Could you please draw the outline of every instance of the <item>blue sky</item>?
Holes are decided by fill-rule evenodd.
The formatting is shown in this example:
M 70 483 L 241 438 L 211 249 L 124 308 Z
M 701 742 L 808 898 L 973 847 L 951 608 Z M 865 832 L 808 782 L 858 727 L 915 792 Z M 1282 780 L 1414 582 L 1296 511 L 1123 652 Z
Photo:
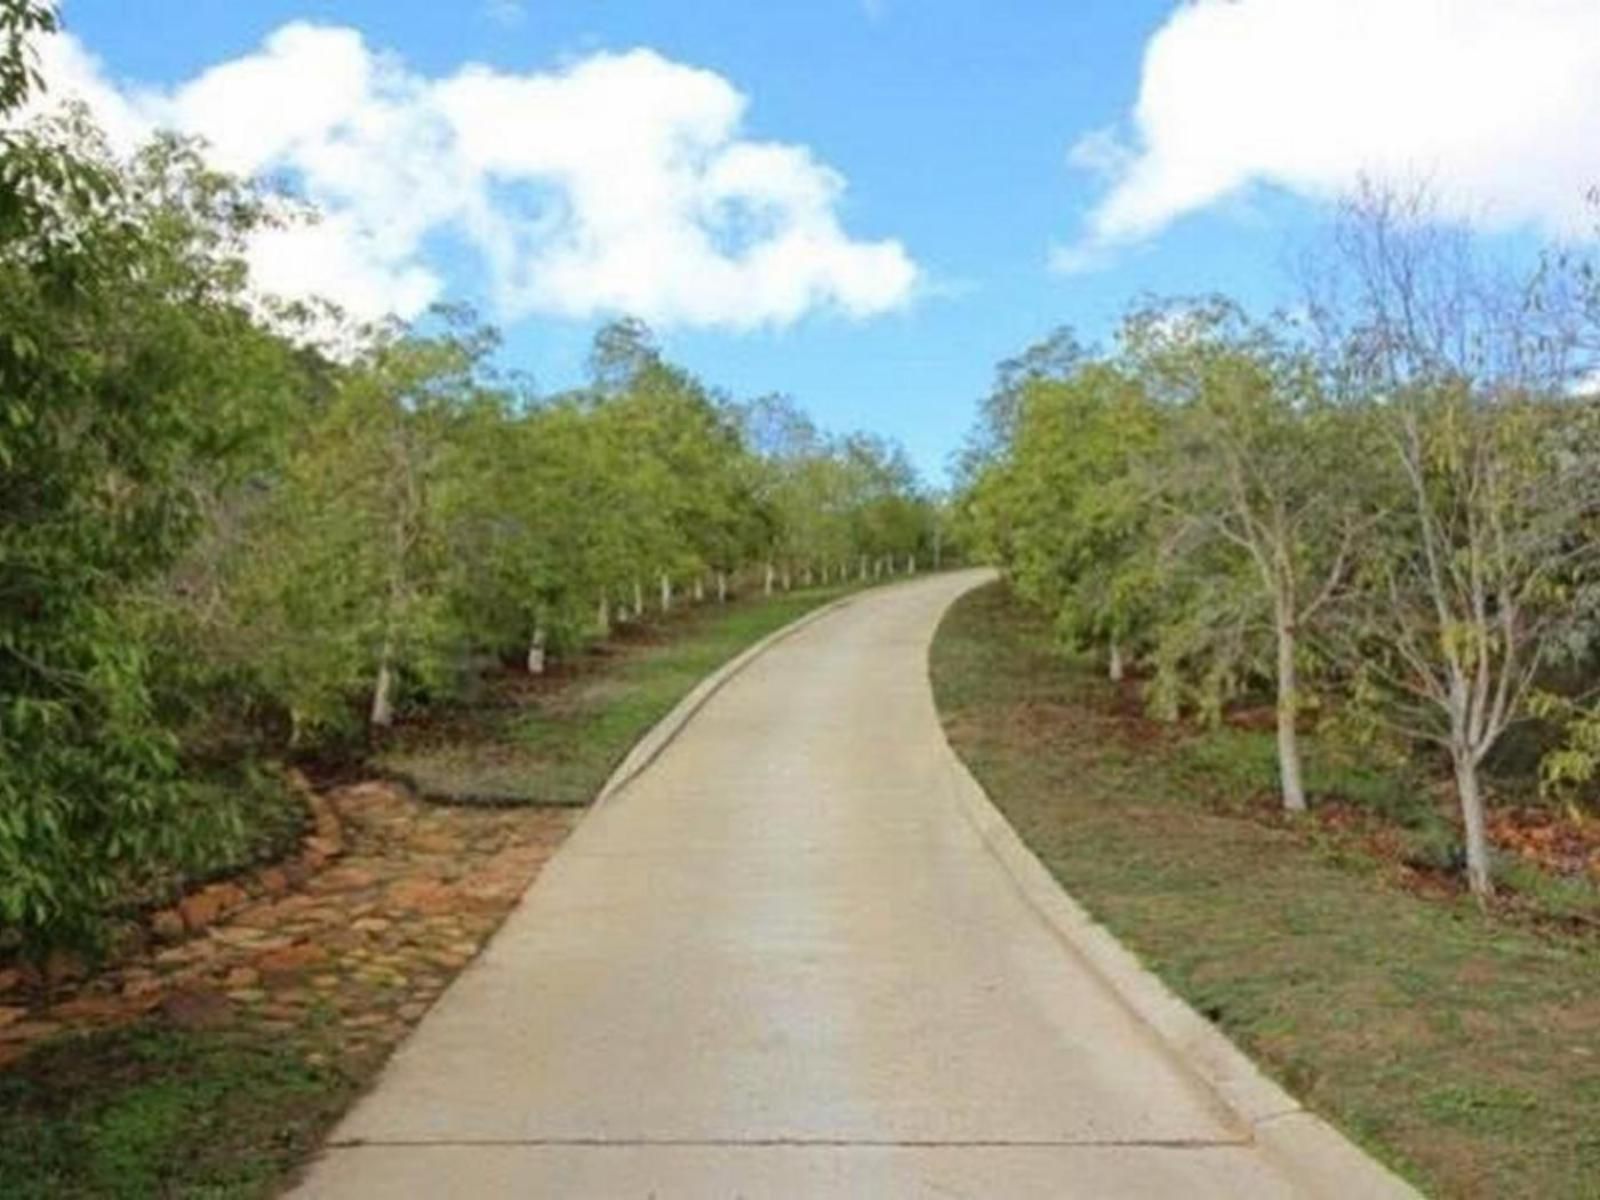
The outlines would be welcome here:
M 828 0 L 780 5 L 718 0 L 509 0 L 197 3 L 193 0 L 67 0 L 66 19 L 79 57 L 56 71 L 102 89 L 110 123 L 175 122 L 233 145 L 229 164 L 290 175 L 316 169 L 332 205 L 363 204 L 363 244 L 381 257 L 363 303 L 400 295 L 474 301 L 507 332 L 505 358 L 551 390 L 577 381 L 592 328 L 620 303 L 637 296 L 671 356 L 735 395 L 788 391 L 829 428 L 868 428 L 899 438 L 934 479 L 962 437 L 997 362 L 1062 323 L 1100 338 L 1138 295 L 1225 290 L 1259 307 L 1293 295 L 1285 264 L 1359 170 L 1417 171 L 1442 189 L 1449 214 L 1499 232 L 1574 232 L 1589 148 L 1600 145 L 1592 55 L 1554 67 L 1537 56 L 1589 33 L 1600 56 L 1593 0 L 1530 0 L 1501 28 L 1498 0 L 1458 0 L 1458 21 L 1427 0 L 1254 0 L 1181 6 L 1166 0 Z M 702 148 L 714 157 L 733 144 L 779 144 L 798 153 L 746 167 L 786 199 L 715 235 L 737 249 L 776 224 L 821 222 L 838 269 L 821 270 L 805 296 L 784 298 L 773 280 L 745 277 L 714 295 L 697 295 L 693 267 L 640 291 L 627 256 L 650 242 L 648 203 L 649 179 L 625 162 L 582 167 L 593 190 L 566 192 L 532 170 L 519 146 L 538 122 L 585 110 L 515 90 L 517 79 L 568 79 L 601 61 L 618 67 L 598 104 L 624 131 L 655 119 L 669 96 L 694 94 L 696 130 L 739 95 L 746 103 Z M 459 78 L 467 63 L 491 67 L 497 90 L 468 116 L 501 168 L 514 157 L 522 174 L 473 194 L 504 211 L 490 223 L 506 239 L 497 277 L 455 191 L 404 239 L 386 238 L 413 187 L 421 210 L 437 113 L 382 132 L 381 161 L 399 163 L 400 196 L 375 196 L 258 129 L 313 94 L 311 36 L 263 60 L 262 45 L 292 24 L 353 34 L 340 44 L 392 69 L 384 112 L 404 111 L 427 82 Z M 607 223 L 620 245 L 589 249 L 605 287 L 550 283 L 556 268 L 530 266 L 550 230 L 545 208 L 578 217 L 621 196 L 627 211 Z M 1474 102 L 1487 90 L 1503 115 L 1524 71 L 1536 71 L 1542 105 L 1485 130 Z M 211 68 L 256 56 L 265 92 L 231 78 L 205 92 L 181 90 Z M 1432 89 L 1461 103 L 1419 113 L 1406 97 L 1433 72 Z M 1392 120 L 1350 98 L 1351 79 L 1410 115 Z M 1514 68 L 1487 84 L 1481 66 L 1486 45 Z

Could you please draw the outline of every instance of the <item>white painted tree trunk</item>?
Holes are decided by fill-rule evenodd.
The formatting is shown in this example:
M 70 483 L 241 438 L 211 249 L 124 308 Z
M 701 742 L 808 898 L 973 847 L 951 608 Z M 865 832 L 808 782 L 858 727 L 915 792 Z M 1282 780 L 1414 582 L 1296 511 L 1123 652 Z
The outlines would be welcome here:
M 907 556 L 907 574 L 915 574 L 916 570 L 916 557 L 914 553 Z
M 1109 639 L 1109 654 L 1108 675 L 1111 682 L 1120 683 L 1125 679 L 1125 669 L 1124 660 L 1118 637 L 1114 634 Z
M 727 602 L 728 590 L 728 580 L 726 572 L 719 571 L 717 574 L 717 582 L 718 600 L 719 604 L 724 604 Z
M 386 642 L 381 657 L 373 693 L 369 717 L 370 725 L 375 728 L 387 728 L 393 725 L 394 714 L 392 694 L 393 688 L 393 674 L 390 661 L 392 652 L 390 647 Z
M 1305 812 L 1307 805 L 1303 783 L 1297 728 L 1298 704 L 1297 666 L 1295 660 L 1296 636 L 1292 615 L 1281 611 L 1277 618 L 1277 745 L 1281 790 L 1284 807 L 1291 812 Z
M 786 564 L 782 570 L 781 577 L 781 582 L 782 590 L 786 592 L 790 591 L 792 586 L 792 579 L 791 568 Z
M 632 615 L 634 619 L 642 619 L 644 612 L 643 584 L 637 579 L 633 582 L 633 598 Z
M 705 592 L 704 579 L 703 575 L 697 575 L 694 580 L 693 591 L 693 595 L 695 603 L 703 603 L 705 599 Z
M 1481 900 L 1492 896 L 1494 892 L 1484 804 L 1477 758 L 1469 747 L 1458 743 L 1452 747 L 1452 756 L 1464 826 L 1468 880 L 1471 891 Z
M 859 561 L 858 581 L 865 582 L 868 577 L 868 556 L 861 555 Z
M 813 568 L 809 562 L 803 569 L 802 578 L 802 586 L 807 587 L 812 586 L 814 577 L 813 574 Z
M 530 642 L 527 657 L 527 670 L 530 675 L 542 675 L 546 668 L 546 645 L 547 635 L 545 630 L 541 627 L 536 629 Z
M 602 593 L 598 601 L 596 617 L 598 630 L 602 637 L 607 636 L 611 630 L 611 618 L 609 597 Z
M 874 580 L 881 579 L 883 574 L 883 559 L 880 557 L 874 560 L 873 567 L 873 576 Z
M 769 561 L 765 567 L 764 593 L 767 597 L 771 597 L 774 591 L 776 572 L 774 565 Z
M 670 612 L 672 606 L 673 592 L 671 579 L 667 574 L 663 573 L 660 578 L 660 609 L 663 614 Z

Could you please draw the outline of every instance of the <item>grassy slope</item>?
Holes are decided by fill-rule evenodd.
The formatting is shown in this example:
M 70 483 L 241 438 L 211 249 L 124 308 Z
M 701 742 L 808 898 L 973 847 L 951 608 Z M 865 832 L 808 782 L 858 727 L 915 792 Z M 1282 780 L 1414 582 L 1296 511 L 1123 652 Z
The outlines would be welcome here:
M 367 1076 L 335 1065 L 336 1027 L 314 1025 L 267 1036 L 236 1028 L 188 1033 L 153 1023 L 143 1028 L 57 1042 L 0 1072 L 0 1197 L 12 1200 L 99 1196 L 131 1200 L 159 1197 L 256 1197 L 269 1195 L 311 1150 L 363 1085 Z M 842 593 L 813 590 L 688 613 L 572 679 L 544 689 L 531 710 L 508 709 L 473 725 L 479 735 L 507 728 L 534 750 L 509 756 L 530 798 L 577 804 L 590 798 L 625 751 L 705 675 L 756 640 Z M 462 774 L 462 786 L 477 787 L 482 782 Z
M 631 632 L 631 639 L 563 667 L 567 671 L 530 688 L 526 677 L 498 683 L 478 708 L 455 712 L 439 723 L 406 729 L 374 765 L 411 781 L 424 795 L 448 801 L 513 804 L 583 805 L 589 801 L 627 751 L 701 679 L 750 644 L 851 588 L 808 589 L 775 597 L 679 610 L 665 625 Z
M 1600 946 L 1550 938 L 1482 915 L 1461 899 L 1425 899 L 1396 886 L 1345 839 L 1260 821 L 1240 812 L 1228 761 L 1259 754 L 1263 734 L 1165 736 L 1147 726 L 1096 674 L 1052 652 L 1044 623 L 995 586 L 968 596 L 950 613 L 935 644 L 932 666 L 938 702 L 954 744 L 1026 841 L 1063 883 L 1172 986 L 1214 1020 L 1293 1091 L 1405 1173 L 1441 1197 L 1600 1197 Z

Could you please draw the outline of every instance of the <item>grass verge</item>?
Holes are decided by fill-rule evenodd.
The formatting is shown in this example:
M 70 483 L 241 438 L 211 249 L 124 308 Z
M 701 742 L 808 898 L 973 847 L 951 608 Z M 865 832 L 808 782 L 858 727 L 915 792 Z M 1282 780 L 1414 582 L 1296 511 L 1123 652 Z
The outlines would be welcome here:
M 98 1033 L 57 1035 L 0 1070 L 0 1198 L 252 1198 L 272 1195 L 289 1179 L 381 1066 L 387 1051 L 427 1006 L 400 1001 L 438 994 L 500 919 L 466 894 L 490 884 L 495 863 L 512 870 L 530 838 L 490 839 L 500 825 L 526 826 L 562 816 L 545 810 L 491 812 L 423 805 L 405 798 L 413 813 L 399 823 L 393 805 L 347 811 L 350 852 L 272 907 L 284 913 L 269 924 L 223 929 L 224 942 L 201 935 L 157 953 L 180 956 L 188 1003 L 165 1003 L 135 1025 Z M 762 637 L 842 593 L 822 589 L 682 613 L 519 693 L 501 689 L 480 709 L 466 709 L 409 734 L 437 752 L 410 764 L 425 770 L 438 761 L 463 763 L 452 782 L 475 794 L 489 787 L 464 754 L 453 760 L 449 731 L 460 730 L 473 754 L 508 738 L 510 774 L 489 783 L 515 785 L 526 800 L 571 805 L 587 801 L 634 742 L 705 675 Z M 0 998 L 0 1047 L 39 1017 Z M 261 943 L 265 955 L 250 968 L 216 955 L 245 936 Z M 415 847 L 417 861 L 390 874 L 379 852 L 402 855 L 402 843 Z M 292 970 L 281 957 L 309 950 L 303 973 L 281 982 L 272 973 Z M 445 894 L 462 895 L 461 912 L 434 905 Z M 440 953 L 411 952 L 433 938 Z M 408 887 L 422 899 L 401 901 L 396 891 Z M 460 847 L 486 841 L 469 861 Z M 60 1008 L 46 1015 L 70 1029 Z
M 1290 1090 L 1431 1193 L 1444 1197 L 1600 1197 L 1600 944 L 1483 913 L 1454 893 L 1425 896 L 1405 887 L 1354 839 L 1319 824 L 1263 821 L 1239 791 L 1266 732 L 1175 733 L 1144 720 L 1127 696 L 1052 648 L 1048 623 L 995 585 L 958 601 L 939 631 L 931 661 L 936 697 L 952 743 L 1029 846 L 1067 888 L 1181 995 L 1220 1026 Z M 1394 801 L 1389 784 L 1368 777 L 1364 784 L 1374 805 Z
M 578 805 L 587 804 L 630 748 L 705 676 L 754 642 L 852 589 L 816 589 L 681 610 L 663 622 L 627 628 L 620 638 L 536 678 L 510 671 L 495 674 L 476 701 L 405 725 L 372 765 L 411 784 L 422 795 L 445 802 L 502 805 Z
M 113 1198 L 263 1196 L 315 1146 L 321 1134 L 355 1094 L 359 1080 L 331 1065 L 318 1065 L 311 1034 L 269 1038 L 232 1032 L 188 1032 L 151 1026 L 59 1042 L 0 1076 L 0 1193 L 12 1200 L 62 1200 L 69 1197 Z

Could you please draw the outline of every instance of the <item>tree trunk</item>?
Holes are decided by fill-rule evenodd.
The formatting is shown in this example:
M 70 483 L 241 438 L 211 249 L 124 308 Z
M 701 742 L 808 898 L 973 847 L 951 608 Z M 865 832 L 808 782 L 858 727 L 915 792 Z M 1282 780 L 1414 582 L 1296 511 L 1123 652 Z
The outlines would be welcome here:
M 1109 640 L 1109 653 L 1108 676 L 1111 682 L 1118 683 L 1123 682 L 1125 675 L 1124 661 L 1120 644 L 1116 635 L 1112 634 Z
M 597 624 L 599 632 L 602 637 L 609 635 L 611 628 L 610 605 L 608 596 L 602 593 L 598 600 L 597 611 Z
M 717 574 L 717 582 L 718 600 L 719 604 L 725 604 L 727 601 L 728 589 L 728 581 L 726 572 L 720 571 Z
M 916 570 L 916 557 L 914 553 L 907 556 L 907 575 L 915 574 Z
M 1477 761 L 1469 748 L 1457 745 L 1451 748 L 1465 833 L 1468 883 L 1472 893 L 1482 901 L 1494 895 L 1485 812 Z
M 769 561 L 765 567 L 764 594 L 768 597 L 773 596 L 776 574 L 775 566 Z
M 860 556 L 858 578 L 859 582 L 865 582 L 868 577 L 868 557 L 865 555 Z
M 546 631 L 541 627 L 536 629 L 530 643 L 527 655 L 527 670 L 530 675 L 541 675 L 545 672 L 546 664 Z
M 694 581 L 693 590 L 693 598 L 696 603 L 703 603 L 705 599 L 705 595 L 704 576 L 697 574 Z
M 1280 613 L 1277 620 L 1277 743 L 1282 797 L 1285 809 L 1292 812 L 1304 812 L 1307 806 L 1303 783 L 1297 731 L 1297 670 L 1295 660 L 1296 634 L 1290 616 Z
M 393 674 L 390 661 L 392 650 L 386 641 L 381 657 L 373 693 L 369 717 L 371 727 L 380 729 L 392 726 L 394 717 L 392 697 L 393 683 Z
M 644 604 L 642 583 L 636 578 L 633 583 L 633 598 L 632 615 L 635 620 L 642 619 L 644 612 Z
M 786 592 L 790 591 L 792 586 L 791 568 L 786 564 L 781 573 L 781 582 L 782 590 Z
M 672 604 L 673 592 L 671 578 L 664 572 L 660 578 L 660 607 L 663 614 L 670 612 Z

